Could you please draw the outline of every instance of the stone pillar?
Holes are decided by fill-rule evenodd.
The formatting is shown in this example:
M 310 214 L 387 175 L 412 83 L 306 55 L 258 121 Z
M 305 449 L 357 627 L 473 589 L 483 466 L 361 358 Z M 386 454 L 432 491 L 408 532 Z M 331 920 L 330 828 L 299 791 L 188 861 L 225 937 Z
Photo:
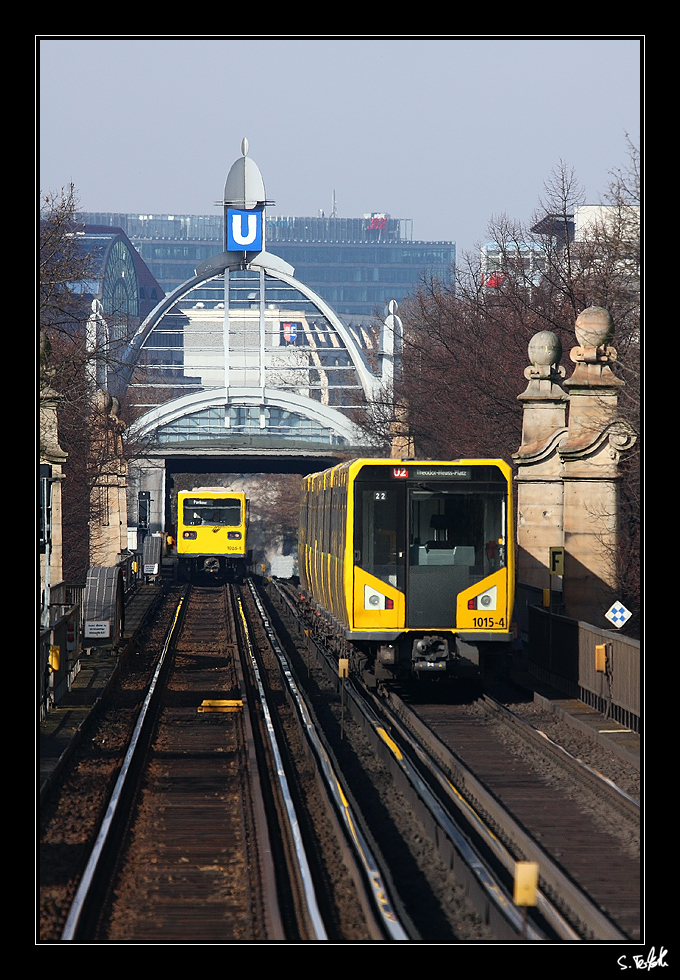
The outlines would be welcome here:
M 413 438 L 409 433 L 408 408 L 404 403 L 397 403 L 395 406 L 395 421 L 390 424 L 391 442 L 390 458 L 399 459 L 415 458 L 415 446 Z
M 62 497 L 61 486 L 63 479 L 63 464 L 67 458 L 67 453 L 60 447 L 58 437 L 57 412 L 60 396 L 47 384 L 40 390 L 40 463 L 49 465 L 52 469 L 51 482 L 51 511 L 52 521 L 50 546 L 46 555 L 41 555 L 41 577 L 43 590 L 46 584 L 54 586 L 63 581 Z M 49 569 L 45 564 L 49 559 Z
M 617 484 L 619 478 L 618 464 L 622 453 L 631 448 L 636 438 L 628 426 L 617 418 L 618 393 L 624 383 L 612 373 L 610 365 L 616 358 L 616 351 L 608 345 L 614 334 L 613 322 L 608 312 L 600 307 L 590 307 L 578 316 L 575 331 L 579 345 L 571 350 L 570 356 L 575 365 L 573 375 L 563 384 L 569 395 L 569 415 L 568 434 L 560 441 L 559 450 L 564 488 L 564 540 L 565 554 L 564 599 L 567 615 L 603 628 L 609 626 L 604 614 L 615 598 L 618 527 Z
M 563 349 L 558 337 L 549 330 L 534 335 L 529 345 L 530 366 L 524 371 L 529 383 L 524 393 L 518 396 L 524 407 L 523 418 L 522 444 L 513 459 L 517 467 L 517 577 L 519 582 L 543 589 L 550 587 L 549 562 L 549 548 L 563 545 L 563 499 L 562 464 L 558 451 L 559 442 L 567 433 L 565 420 L 568 397 L 561 385 L 566 372 L 559 364 Z
M 120 561 L 122 553 L 127 550 L 127 463 L 123 456 L 122 433 L 126 426 L 118 417 L 119 403 L 106 392 L 100 391 L 97 396 L 95 410 L 90 420 L 91 441 L 90 446 L 90 464 L 94 476 L 91 493 L 90 540 L 90 567 L 112 567 Z

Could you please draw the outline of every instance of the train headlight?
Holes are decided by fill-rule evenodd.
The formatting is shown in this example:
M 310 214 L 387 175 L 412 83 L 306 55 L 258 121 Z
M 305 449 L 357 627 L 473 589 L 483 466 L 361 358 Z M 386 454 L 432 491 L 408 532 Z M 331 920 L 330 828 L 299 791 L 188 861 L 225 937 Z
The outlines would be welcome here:
M 366 584 L 364 591 L 364 608 L 368 610 L 374 611 L 394 608 L 394 601 Z
M 497 606 L 497 587 L 494 586 L 468 601 L 468 609 L 496 610 Z

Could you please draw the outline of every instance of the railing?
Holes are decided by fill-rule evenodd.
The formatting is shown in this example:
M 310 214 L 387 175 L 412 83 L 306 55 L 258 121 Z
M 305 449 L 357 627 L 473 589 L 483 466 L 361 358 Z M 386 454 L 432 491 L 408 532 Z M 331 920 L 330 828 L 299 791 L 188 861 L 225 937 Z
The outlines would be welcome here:
M 614 632 L 579 623 L 579 675 L 581 691 L 580 699 L 603 713 L 635 731 L 640 731 L 641 702 L 641 652 L 640 641 L 626 637 Z M 605 672 L 596 671 L 595 646 L 604 644 L 606 651 Z
M 83 601 L 85 590 L 84 586 L 71 586 L 61 581 L 50 588 L 49 625 L 41 625 L 39 635 L 38 658 L 38 716 L 41 721 L 70 689 L 73 680 L 80 670 Z M 135 560 L 141 565 L 138 555 L 124 556 L 117 566 L 123 570 L 124 599 L 138 586 L 141 575 L 139 568 L 136 573 L 132 567 Z M 54 647 L 55 654 L 51 656 Z
M 567 697 L 576 698 L 638 733 L 641 725 L 641 656 L 640 641 L 619 634 L 613 630 L 605 630 L 549 611 L 536 604 L 527 603 L 523 610 L 518 610 L 521 634 L 526 643 L 529 670 L 538 679 L 562 692 Z M 604 655 L 596 666 L 596 647 L 600 647 Z
M 80 638 L 82 622 L 80 604 L 60 603 L 50 609 L 51 626 L 41 630 L 39 639 L 38 660 L 38 715 L 40 720 L 44 719 L 50 711 L 70 689 L 73 680 L 80 668 Z

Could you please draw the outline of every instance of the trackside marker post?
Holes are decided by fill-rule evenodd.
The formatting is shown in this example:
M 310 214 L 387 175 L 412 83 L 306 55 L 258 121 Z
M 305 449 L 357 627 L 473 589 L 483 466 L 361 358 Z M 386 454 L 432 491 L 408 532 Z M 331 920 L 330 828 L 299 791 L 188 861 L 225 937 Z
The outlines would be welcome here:
M 514 887 L 513 901 L 515 905 L 525 907 L 522 929 L 522 938 L 525 938 L 528 913 L 528 907 L 537 905 L 538 875 L 538 863 L 527 861 L 515 862 Z
M 344 719 L 345 697 L 345 680 L 349 674 L 349 662 L 347 658 L 339 658 L 338 675 L 341 681 L 341 739 L 344 738 Z

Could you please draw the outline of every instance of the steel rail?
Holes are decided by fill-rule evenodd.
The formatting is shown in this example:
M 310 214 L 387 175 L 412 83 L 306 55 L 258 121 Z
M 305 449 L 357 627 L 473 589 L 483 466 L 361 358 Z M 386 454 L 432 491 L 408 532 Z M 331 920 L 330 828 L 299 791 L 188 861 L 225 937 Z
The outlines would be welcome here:
M 320 910 L 306 852 L 300 830 L 299 822 L 283 765 L 282 757 L 264 687 L 250 637 L 250 632 L 240 596 L 236 595 L 236 601 L 244 632 L 244 642 L 260 700 L 271 750 L 274 757 L 279 784 L 284 802 L 288 824 L 300 873 L 304 896 L 316 941 L 326 941 L 328 937 Z
M 490 868 L 421 775 L 408 753 L 413 740 L 403 740 L 401 745 L 386 731 L 386 721 L 378 715 L 352 684 L 347 692 L 377 736 L 388 749 L 395 763 L 443 833 L 450 842 L 472 873 L 486 898 L 507 922 L 516 935 L 531 941 L 545 941 L 548 937 L 534 925 L 526 922 L 524 914 L 514 903 L 512 897 L 497 876 Z M 430 760 L 426 765 L 431 768 Z M 401 739 L 401 731 L 397 737 Z
M 186 597 L 186 591 L 178 605 L 154 671 L 153 677 L 140 712 L 119 774 L 97 837 L 70 909 L 60 941 L 69 941 L 74 940 L 81 916 L 89 898 L 94 881 L 98 865 L 112 829 L 122 795 L 128 779 L 132 763 L 138 749 L 142 732 L 146 724 L 157 688 L 159 678 L 177 626 Z
M 437 764 L 432 756 L 405 726 L 400 721 L 397 714 L 389 710 L 390 724 L 399 731 L 400 737 L 410 746 L 411 750 L 421 763 L 434 778 L 446 797 L 472 826 L 483 841 L 510 874 L 514 874 L 515 860 L 489 826 L 487 821 L 477 812 L 472 804 L 461 793 Z M 541 890 L 537 896 L 537 907 L 539 912 L 559 937 L 564 940 L 578 941 L 582 938 L 571 926 Z M 548 858 L 542 855 L 541 866 L 542 875 Z M 397 696 L 389 695 L 390 700 Z M 532 852 L 532 858 L 538 856 Z
M 408 779 L 408 764 L 399 757 L 402 751 L 384 730 L 388 724 L 399 730 L 405 742 L 413 745 L 412 751 L 442 789 L 446 798 L 481 834 L 485 842 L 509 872 L 514 872 L 514 860 L 488 826 L 487 822 L 459 792 L 442 769 L 434 762 L 433 751 L 443 762 L 444 768 L 455 775 L 477 803 L 503 830 L 525 858 L 539 863 L 542 890 L 538 899 L 538 908 L 545 920 L 560 938 L 569 941 L 582 940 L 545 892 L 565 900 L 586 937 L 611 941 L 626 941 L 627 937 L 611 922 L 579 887 L 566 876 L 539 844 L 523 831 L 459 759 L 437 739 L 434 747 L 435 736 L 403 703 L 395 693 L 389 691 L 384 701 L 371 696 L 374 705 L 378 703 L 380 712 L 386 711 L 386 702 L 390 705 L 388 722 L 383 727 L 375 714 L 370 723 L 377 735 L 394 756 L 395 763 Z M 532 729 L 531 734 L 539 745 L 550 750 L 592 777 L 598 777 L 601 784 L 609 792 L 616 790 L 623 802 L 632 810 L 639 810 L 639 805 L 611 781 L 572 756 L 545 735 Z M 532 727 L 498 703 L 485 696 L 488 704 L 525 730 Z M 357 711 L 366 716 L 363 707 L 365 699 L 353 682 L 346 689 L 351 695 Z M 297 617 L 295 605 L 278 583 L 274 583 L 279 594 L 293 616 Z M 333 660 L 317 642 L 317 648 L 334 674 Z M 412 783 L 417 793 L 420 780 L 418 776 Z
M 574 771 L 584 774 L 606 792 L 608 796 L 614 797 L 625 806 L 626 810 L 633 816 L 639 818 L 640 812 L 640 803 L 624 791 L 611 780 L 567 751 L 542 731 L 534 727 L 506 706 L 486 693 L 483 698 L 487 705 L 505 722 L 519 728 L 525 736 L 540 747 L 543 751 L 547 751 Z
M 527 859 L 539 863 L 539 878 L 543 888 L 539 901 L 539 910 L 561 938 L 567 940 L 583 940 L 584 936 L 576 934 L 549 898 L 544 893 L 545 889 L 567 901 L 572 914 L 577 917 L 588 939 L 592 938 L 610 941 L 626 941 L 627 937 L 605 916 L 584 891 L 562 872 L 542 846 L 526 833 L 458 758 L 436 738 L 423 722 L 405 706 L 397 695 L 391 692 L 388 696 L 391 709 L 390 714 L 406 739 L 410 737 L 403 726 L 410 730 L 415 751 L 423 754 L 425 761 L 450 801 L 479 828 L 484 828 L 486 840 L 510 871 L 514 866 L 514 860 L 488 827 L 487 821 L 478 815 L 473 806 L 460 792 L 433 758 L 433 738 L 437 742 L 435 751 L 445 767 L 463 786 Z M 426 748 L 419 748 L 420 741 Z
M 525 919 L 524 913 L 514 903 L 507 890 L 464 834 L 418 771 L 416 766 L 409 757 L 404 742 L 412 743 L 412 739 L 405 740 L 400 747 L 386 730 L 391 721 L 385 721 L 379 717 L 375 707 L 368 703 L 351 678 L 345 681 L 345 691 L 354 705 L 355 710 L 373 732 L 376 739 L 387 748 L 396 767 L 468 868 L 480 891 L 513 933 L 531 941 L 545 941 L 548 937 L 539 929 Z M 331 656 L 317 644 L 317 648 L 325 660 L 331 675 L 335 677 L 334 662 Z M 292 613 L 296 615 L 294 607 L 278 584 L 274 583 L 279 593 Z M 568 926 L 564 922 L 564 931 L 568 932 Z M 568 938 L 577 938 L 574 933 Z M 557 912 L 552 919 L 559 917 Z M 384 706 L 380 703 L 381 712 Z
M 390 939 L 394 941 L 410 941 L 411 937 L 400 921 L 378 862 L 347 797 L 347 793 L 314 724 L 305 698 L 298 685 L 275 631 L 272 626 L 253 583 L 250 579 L 248 584 L 262 619 L 263 624 L 280 665 L 281 671 L 296 706 L 301 724 L 318 761 L 327 788 L 333 800 L 368 883 L 368 890 L 379 918 Z

